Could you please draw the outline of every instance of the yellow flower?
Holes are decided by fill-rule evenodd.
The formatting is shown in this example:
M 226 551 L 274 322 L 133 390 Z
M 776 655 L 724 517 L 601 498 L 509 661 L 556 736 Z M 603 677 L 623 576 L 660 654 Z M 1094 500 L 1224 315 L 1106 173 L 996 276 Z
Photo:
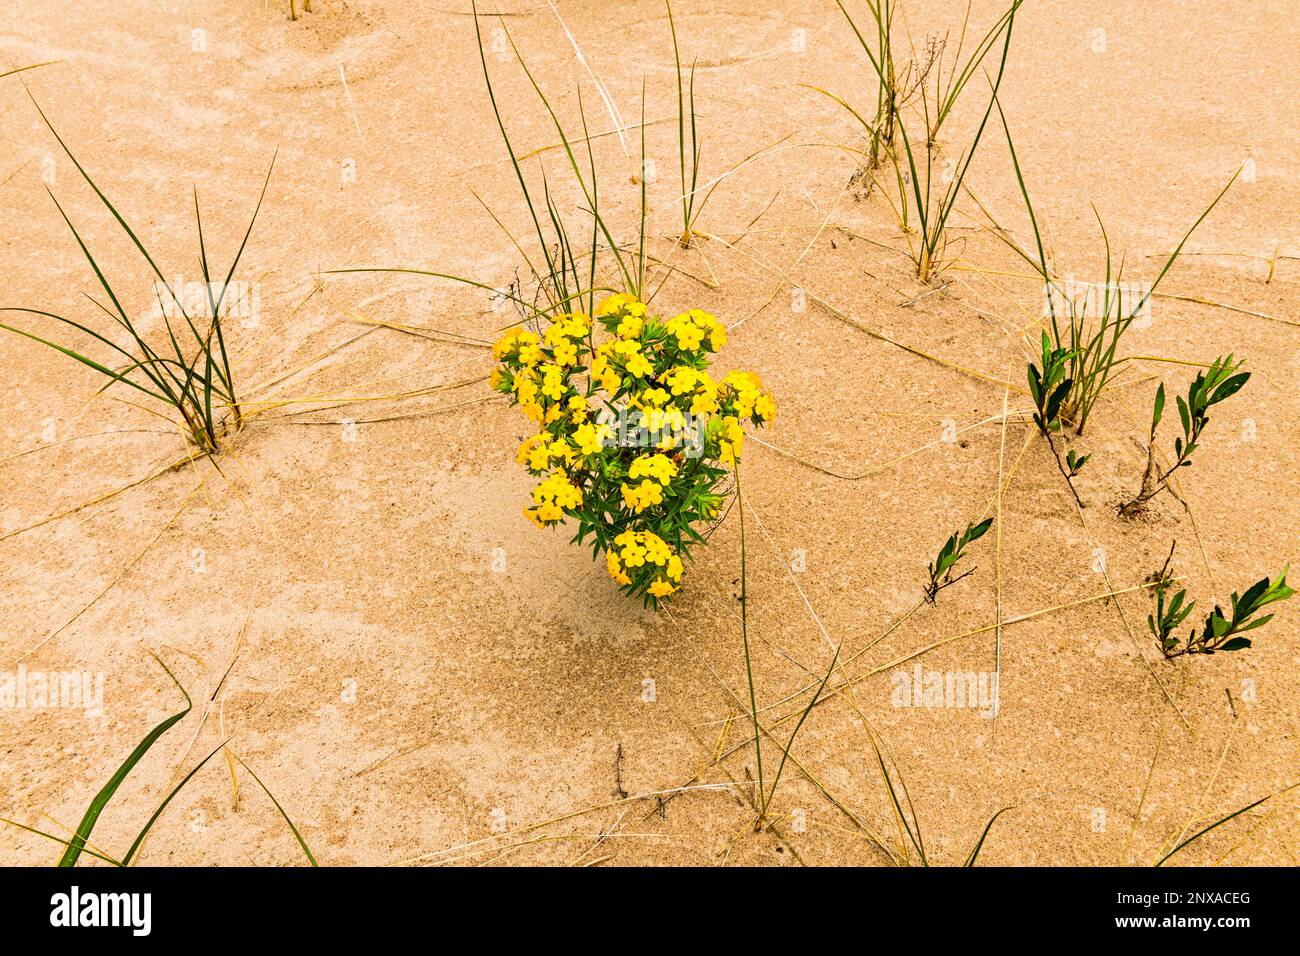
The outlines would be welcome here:
M 535 472 L 540 472 L 546 470 L 549 465 L 550 453 L 548 448 L 544 444 L 533 448 L 528 453 L 528 467 Z
M 516 457 L 517 463 L 522 464 L 530 460 L 530 456 L 534 448 L 538 442 L 546 443 L 548 437 L 544 432 L 525 439 L 521 443 L 518 449 Z
M 627 315 L 622 319 L 617 328 L 617 335 L 624 339 L 637 339 L 641 335 L 645 321 L 640 316 L 632 315 Z
M 655 597 L 662 597 L 670 594 L 678 590 L 678 587 L 662 579 L 657 579 L 649 585 L 648 592 Z
M 543 379 L 541 390 L 543 395 L 555 401 L 561 398 L 565 390 L 564 374 L 561 368 L 555 365 L 542 365 Z
M 638 378 L 649 378 L 653 373 L 653 367 L 645 357 L 645 356 L 639 353 L 629 359 L 626 366 L 628 373 Z
M 696 386 L 699 373 L 693 368 L 684 366 L 673 368 L 663 376 L 663 381 L 670 388 L 672 395 L 676 396 L 690 393 Z
M 693 396 L 690 409 L 691 414 L 701 416 L 709 415 L 718 410 L 718 391 L 714 388 L 702 388 L 700 392 Z
M 614 551 L 609 551 L 606 555 L 607 568 L 610 575 L 617 583 L 624 585 L 631 585 L 631 579 L 623 568 L 621 563 L 617 555 Z
M 626 506 L 640 513 L 650 506 L 661 504 L 663 500 L 662 487 L 650 479 L 643 479 L 638 486 L 631 487 L 626 484 L 621 484 L 622 497 Z
M 666 485 L 678 472 L 677 466 L 667 457 L 661 454 L 639 456 L 629 468 L 629 477 L 633 479 L 651 477 L 657 479 L 662 485 Z
M 559 521 L 563 515 L 560 509 L 572 509 L 580 506 L 583 499 L 582 492 L 563 474 L 554 474 L 533 489 L 532 496 L 535 504 L 539 505 L 538 516 L 544 521 L 548 520 Z M 541 506 L 551 506 L 545 512 Z
M 624 293 L 616 293 L 609 296 L 600 303 L 596 310 L 597 317 L 603 317 L 623 311 L 627 304 L 636 301 L 633 297 Z
M 559 343 L 554 347 L 553 352 L 554 361 L 561 366 L 568 366 L 577 364 L 577 349 L 575 345 L 567 341 Z
M 564 460 L 566 464 L 572 464 L 575 458 L 575 452 L 573 447 L 564 439 L 551 442 L 548 449 L 550 457 Z
M 679 348 L 686 351 L 698 351 L 704 336 L 704 331 L 691 324 L 680 324 L 673 330 L 670 326 L 670 330 L 677 340 Z
M 501 361 L 516 350 L 517 346 L 516 338 L 518 330 L 512 329 L 502 335 L 493 346 L 493 356 L 495 360 Z
M 659 537 L 651 532 L 644 532 L 646 555 L 646 562 L 664 567 L 671 555 L 668 545 Z
M 493 356 L 498 361 L 503 361 L 523 347 L 528 346 L 535 346 L 539 340 L 537 335 L 529 330 L 516 326 L 506 331 L 493 346 Z
M 603 447 L 605 440 L 611 436 L 612 430 L 608 424 L 600 424 L 584 423 L 576 429 L 573 436 L 578 445 L 580 453 L 585 456 L 599 453 Z

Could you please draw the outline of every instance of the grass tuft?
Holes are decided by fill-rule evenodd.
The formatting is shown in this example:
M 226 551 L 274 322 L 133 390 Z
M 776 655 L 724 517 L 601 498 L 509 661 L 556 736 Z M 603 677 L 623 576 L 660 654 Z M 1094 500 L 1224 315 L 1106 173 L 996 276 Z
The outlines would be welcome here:
M 47 191 L 95 275 L 109 305 L 87 294 L 87 298 L 118 327 L 107 332 L 126 332 L 125 346 L 88 324 L 46 310 L 17 307 L 0 308 L 0 312 L 18 313 L 52 319 L 88 336 L 110 350 L 102 360 L 19 327 L 0 322 L 0 327 L 49 347 L 98 372 L 108 380 L 103 389 L 122 384 L 173 409 L 188 438 L 206 455 L 218 451 L 225 436 L 241 428 L 242 418 L 223 327 L 225 299 L 262 204 L 274 165 L 273 159 L 244 237 L 224 279 L 214 283 L 206 249 L 196 188 L 193 201 L 206 299 L 202 313 L 192 315 L 187 309 L 183 290 L 173 289 L 154 259 L 132 228 L 83 167 L 33 98 L 40 116 L 83 178 L 131 241 L 149 267 L 165 332 L 164 340 L 158 345 L 130 313 L 59 201 L 47 187 Z M 180 312 L 179 335 L 168 314 Z

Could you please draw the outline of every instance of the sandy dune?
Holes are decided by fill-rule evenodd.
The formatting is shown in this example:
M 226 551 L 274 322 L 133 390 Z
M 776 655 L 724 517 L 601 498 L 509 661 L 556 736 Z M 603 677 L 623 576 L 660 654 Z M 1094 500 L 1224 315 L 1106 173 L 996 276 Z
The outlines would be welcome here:
M 590 555 L 519 514 L 532 482 L 513 460 L 527 423 L 486 387 L 492 357 L 482 345 L 376 326 L 378 320 L 489 341 L 511 319 L 478 290 L 417 276 L 324 276 L 338 267 L 412 266 L 510 283 L 519 257 L 473 193 L 522 236 L 529 227 L 486 95 L 468 5 L 322 1 L 296 22 L 260 1 L 9 5 L 0 10 L 0 69 L 58 60 L 22 76 L 64 139 L 173 276 L 200 281 L 190 188 L 198 186 L 210 256 L 229 262 L 277 148 L 268 196 L 240 267 L 258 307 L 229 328 L 236 372 L 255 413 L 217 463 L 197 461 L 31 530 L 22 530 L 161 471 L 188 451 L 175 427 L 125 402 L 92 371 L 6 332 L 0 344 L 0 671 L 103 674 L 102 714 L 47 706 L 0 710 L 0 814 L 41 828 L 74 827 L 92 796 L 146 732 L 183 703 L 153 651 L 193 695 L 195 709 L 148 754 L 98 821 L 92 844 L 120 854 L 176 778 L 225 739 L 282 803 L 321 863 L 888 864 L 873 836 L 901 849 L 864 720 L 878 730 L 908 787 L 932 862 L 960 864 L 992 813 L 1006 806 L 979 858 L 989 864 L 1153 863 L 1170 839 L 1299 780 L 1297 606 L 1283 603 L 1247 652 L 1164 662 L 1144 624 L 1152 601 L 1140 586 L 1177 541 L 1176 572 L 1202 609 L 1297 559 L 1300 193 L 1294 55 L 1300 32 L 1290 3 L 1027 3 L 1018 19 L 1001 100 L 1060 271 L 1095 282 L 1104 266 L 1093 203 L 1134 280 L 1150 281 L 1182 234 L 1244 162 L 1247 171 L 1196 233 L 1124 352 L 1203 363 L 1229 351 L 1248 359 L 1251 383 L 1217 411 L 1196 463 L 1144 521 L 1121 521 L 1114 508 L 1139 482 L 1155 384 L 1185 392 L 1191 367 L 1139 361 L 1104 398 L 1078 447 L 1094 456 L 1081 478 L 1082 520 L 1042 440 L 1001 408 L 1026 409 L 1024 336 L 1040 319 L 1041 287 L 986 225 L 975 199 L 1023 240 L 1029 228 L 1001 128 L 989 130 L 971 167 L 939 293 L 917 285 L 889 205 L 850 186 L 856 133 L 843 111 L 808 85 L 865 101 L 869 69 L 834 3 L 680 1 L 675 10 L 683 50 L 696 66 L 705 177 L 717 177 L 765 146 L 770 150 L 723 181 L 705 208 L 694 248 L 676 249 L 677 151 L 672 49 L 662 4 L 571 2 L 503 4 L 510 33 L 572 131 L 579 87 L 594 132 L 614 124 L 564 32 L 567 25 L 627 126 L 637 124 L 644 81 L 653 254 L 678 267 L 654 304 L 665 313 L 705 307 L 733 328 L 718 367 L 756 369 L 777 396 L 781 415 L 745 451 L 749 618 L 757 696 L 767 722 L 796 710 L 839 646 L 854 688 L 816 708 L 799 734 L 764 831 L 751 832 L 753 762 L 739 616 L 739 531 L 734 513 L 696 555 L 684 592 L 657 615 L 622 597 Z M 152 306 L 150 275 L 49 134 L 15 76 L 0 80 L 0 302 L 94 319 L 94 278 L 42 184 L 50 187 L 140 315 Z M 139 860 L 149 864 L 300 864 L 304 857 L 266 794 L 219 756 L 194 777 L 154 828 Z M 1292 790 L 1197 842 L 1178 861 L 1294 865 L 1300 810 Z M 556 179 L 559 203 L 576 207 L 549 122 L 489 21 L 487 60 L 514 140 Z M 971 550 L 975 573 L 914 613 L 929 561 L 945 537 L 995 504 L 1000 473 L 1012 473 L 997 529 Z M 926 672 L 1000 672 L 1000 710 L 895 705 L 894 688 L 917 666 Z M 636 232 L 637 132 L 595 139 L 607 213 L 627 238 Z M 916 43 L 961 25 L 958 3 L 908 2 L 906 24 Z M 959 155 L 988 101 L 980 79 L 943 132 L 941 157 Z M 0 827 L 0 860 L 51 863 L 60 848 L 32 834 Z M 991 24 L 1001 5 L 979 0 L 971 22 Z M 769 780 L 778 745 L 764 741 Z

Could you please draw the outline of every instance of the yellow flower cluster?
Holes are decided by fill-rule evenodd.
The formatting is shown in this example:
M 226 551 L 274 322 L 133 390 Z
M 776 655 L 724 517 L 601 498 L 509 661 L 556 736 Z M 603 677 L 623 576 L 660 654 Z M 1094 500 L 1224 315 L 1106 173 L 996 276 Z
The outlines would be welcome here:
M 558 473 L 550 476 L 533 490 L 532 495 L 535 507 L 524 509 L 524 514 L 540 527 L 563 520 L 565 509 L 574 509 L 580 506 L 583 500 L 582 492 L 563 475 Z
M 682 561 L 658 535 L 648 531 L 624 531 L 614 539 L 614 547 L 606 553 L 606 562 L 610 576 L 620 584 L 631 585 L 628 569 L 649 568 L 653 572 L 646 591 L 656 598 L 671 594 L 679 588 L 684 569 Z
M 678 590 L 695 523 L 716 520 L 722 496 L 714 491 L 725 470 L 740 458 L 746 421 L 761 426 L 775 417 L 775 403 L 756 374 L 734 370 L 717 382 L 708 371 L 713 354 L 727 343 L 725 327 L 711 314 L 697 308 L 663 321 L 633 296 L 615 293 L 598 304 L 590 316 L 578 311 L 541 320 L 536 330 L 520 326 L 507 330 L 493 346 L 492 386 L 521 408 L 538 430 L 519 445 L 516 460 L 540 480 L 524 515 L 540 526 L 553 526 L 572 516 L 579 521 L 578 540 L 594 534 L 598 550 L 604 550 L 611 576 L 631 592 L 652 601 Z
M 715 317 L 701 310 L 691 310 L 672 319 L 667 323 L 667 331 L 676 338 L 679 348 L 685 351 L 692 352 L 698 351 L 703 341 L 707 335 L 711 351 L 719 351 L 726 343 L 726 332 Z

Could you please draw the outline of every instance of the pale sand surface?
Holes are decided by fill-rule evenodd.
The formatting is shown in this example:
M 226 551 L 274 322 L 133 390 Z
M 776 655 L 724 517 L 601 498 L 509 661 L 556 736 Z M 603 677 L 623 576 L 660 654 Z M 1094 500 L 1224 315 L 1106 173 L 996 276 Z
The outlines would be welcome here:
M 799 736 L 765 833 L 748 833 L 752 746 L 711 764 L 747 736 L 735 512 L 699 552 L 669 618 L 629 602 L 563 532 L 539 532 L 519 513 L 531 483 L 512 457 L 527 423 L 501 401 L 434 410 L 489 395 L 481 383 L 400 401 L 322 402 L 264 411 L 236 438 L 220 467 L 188 466 L 70 517 L 0 541 L 0 669 L 104 673 L 103 717 L 68 710 L 0 711 L 0 814 L 45 829 L 75 825 L 89 800 L 150 727 L 178 708 L 180 695 L 147 652 L 162 655 L 196 700 L 195 710 L 151 751 L 102 815 L 92 842 L 121 854 L 174 778 L 227 738 L 288 810 L 322 864 L 380 864 L 424 856 L 475 863 L 886 863 L 861 828 L 897 838 L 860 714 L 841 697 L 815 709 Z M 820 299 L 895 340 L 1022 388 L 1024 330 L 1038 320 L 1040 290 L 964 198 L 945 292 L 921 298 L 887 205 L 849 194 L 851 126 L 837 106 L 800 84 L 822 86 L 866 105 L 867 67 L 834 3 L 680 1 L 676 11 L 683 51 L 697 66 L 705 177 L 716 176 L 763 146 L 790 139 L 722 184 L 700 220 L 711 234 L 739 244 L 653 245 L 681 268 L 655 302 L 666 313 L 703 306 L 735 327 L 718 367 L 758 370 L 781 407 L 764 441 L 857 480 L 835 479 L 751 441 L 746 450 L 749 622 L 760 707 L 778 702 L 825 672 L 834 642 L 859 651 L 918 600 L 927 559 L 994 499 L 1004 438 L 1007 469 L 1026 444 L 1029 425 L 988 423 L 941 442 L 945 420 L 963 428 L 1001 414 L 1005 388 L 907 353 L 834 317 Z M 255 400 L 380 396 L 487 375 L 488 352 L 380 329 L 314 362 L 367 329 L 358 316 L 488 338 L 509 319 L 477 291 L 419 277 L 317 277 L 322 269 L 401 264 L 508 282 L 516 258 L 470 189 L 522 234 L 528 225 L 487 99 L 465 6 L 326 1 L 296 23 L 256 0 L 6 5 L 0 11 L 0 68 L 59 60 L 24 77 L 58 130 L 172 274 L 198 279 L 190 187 L 198 183 L 211 255 L 230 260 L 274 150 L 278 163 L 240 274 L 259 283 L 261 326 L 230 331 L 238 375 L 248 390 L 295 372 Z M 1141 583 L 1178 539 L 1178 569 L 1200 609 L 1297 559 L 1297 260 L 1267 256 L 1300 254 L 1294 8 L 1286 2 L 1028 3 L 1018 19 L 1001 100 L 1060 271 L 1101 279 L 1095 203 L 1131 276 L 1146 280 L 1241 163 L 1255 164 L 1196 234 L 1162 290 L 1247 311 L 1161 298 L 1125 350 L 1203 362 L 1230 350 L 1249 360 L 1251 383 L 1216 412 L 1195 466 L 1180 479 L 1191 514 L 1166 495 L 1147 521 L 1120 522 L 1113 506 L 1137 484 L 1155 379 L 1184 393 L 1191 368 L 1150 362 L 1103 400 L 1079 447 L 1095 456 L 1081 479 L 1086 531 L 1041 439 L 1029 442 L 1004 500 L 999 562 L 992 533 L 973 550 L 978 570 L 845 668 L 853 676 L 996 619 L 1013 617 L 1105 592 L 1096 548 L 1116 589 Z M 1166 664 L 1145 629 L 1149 598 L 1135 592 L 1003 628 L 1001 713 L 892 707 L 888 672 L 860 681 L 853 698 L 898 760 L 934 862 L 961 863 L 990 815 L 1006 805 L 980 860 L 1000 864 L 1151 863 L 1168 837 L 1297 781 L 1297 605 L 1284 603 L 1249 651 Z M 8 333 L 0 341 L 0 535 L 76 506 L 157 470 L 186 451 L 165 422 L 101 394 L 95 373 Z M 54 191 L 139 311 L 151 305 L 149 278 L 11 77 L 0 81 L 0 302 L 92 317 L 93 277 L 41 184 L 53 156 Z M 629 124 L 645 84 L 650 128 L 652 232 L 663 237 L 679 224 L 672 49 L 659 3 L 560 3 L 558 9 Z M 219 757 L 189 783 L 156 826 L 139 861 L 148 864 L 298 864 L 303 857 L 273 806 L 240 769 L 238 803 Z M 594 130 L 610 119 L 546 3 L 515 2 L 508 27 L 573 130 L 578 82 Z M 1300 815 L 1294 790 L 1180 853 L 1191 863 L 1294 864 Z M 1000 127 L 991 127 L 969 174 L 972 192 L 1022 239 L 1028 228 Z M 503 110 L 523 150 L 556 143 L 515 64 L 488 51 Z M 635 230 L 635 137 L 598 139 L 605 199 L 624 236 Z M 990 632 L 952 642 L 918 658 L 927 671 L 992 671 L 998 654 Z M 906 21 L 916 39 L 959 26 L 959 4 L 911 1 Z M 0 860 L 46 864 L 59 848 L 29 833 L 0 828 Z M 949 157 L 973 134 L 988 86 L 974 82 L 943 139 Z M 666 804 L 618 797 L 703 784 Z M 1132 820 L 1161 734 L 1164 743 L 1136 829 Z M 778 273 L 790 273 L 810 295 L 802 313 Z M 218 700 L 208 704 L 246 626 L 244 642 Z M 807 566 L 793 581 L 782 563 L 800 548 Z M 980 0 L 972 21 L 990 24 L 999 4 Z M 549 151 L 546 169 L 560 183 L 562 154 Z

